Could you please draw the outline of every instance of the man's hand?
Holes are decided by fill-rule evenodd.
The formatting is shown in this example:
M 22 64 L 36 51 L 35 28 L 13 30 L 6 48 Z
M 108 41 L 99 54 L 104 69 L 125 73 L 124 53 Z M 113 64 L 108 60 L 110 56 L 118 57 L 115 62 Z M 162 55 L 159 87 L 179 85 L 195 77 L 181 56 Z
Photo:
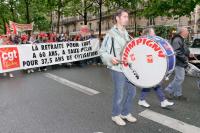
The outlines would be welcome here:
M 117 58 L 115 56 L 112 60 L 112 64 L 115 65 L 119 64 L 119 62 Z

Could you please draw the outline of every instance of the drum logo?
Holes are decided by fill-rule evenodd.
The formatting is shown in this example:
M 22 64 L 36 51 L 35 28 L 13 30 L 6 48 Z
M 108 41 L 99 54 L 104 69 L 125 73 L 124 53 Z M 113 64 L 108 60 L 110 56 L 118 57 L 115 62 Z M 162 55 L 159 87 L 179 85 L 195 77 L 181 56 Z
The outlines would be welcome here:
M 6 48 L 0 48 L 0 53 L 2 68 L 4 70 L 15 68 L 20 67 L 19 56 L 18 49 L 15 47 L 10 47 Z
M 153 55 L 147 55 L 147 63 L 153 63 Z

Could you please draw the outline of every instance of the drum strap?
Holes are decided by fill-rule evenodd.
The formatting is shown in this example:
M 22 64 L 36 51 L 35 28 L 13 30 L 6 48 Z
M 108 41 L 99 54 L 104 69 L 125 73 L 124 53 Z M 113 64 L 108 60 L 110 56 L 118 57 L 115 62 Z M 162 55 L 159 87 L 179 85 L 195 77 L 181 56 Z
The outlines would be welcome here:
M 112 40 L 111 45 L 110 54 L 113 52 L 115 58 L 116 56 L 114 44 L 114 39 L 115 38 L 111 37 L 111 42 Z

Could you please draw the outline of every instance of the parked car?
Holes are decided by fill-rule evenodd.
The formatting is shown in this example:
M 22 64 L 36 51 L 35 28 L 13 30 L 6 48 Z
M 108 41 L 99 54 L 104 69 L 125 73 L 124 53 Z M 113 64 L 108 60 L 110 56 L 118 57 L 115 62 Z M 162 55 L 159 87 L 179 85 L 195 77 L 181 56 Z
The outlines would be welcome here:
M 192 45 L 190 47 L 191 54 L 194 54 L 195 58 L 193 57 L 191 57 L 189 61 L 193 64 L 199 68 L 200 68 L 200 38 L 195 38 L 193 41 Z

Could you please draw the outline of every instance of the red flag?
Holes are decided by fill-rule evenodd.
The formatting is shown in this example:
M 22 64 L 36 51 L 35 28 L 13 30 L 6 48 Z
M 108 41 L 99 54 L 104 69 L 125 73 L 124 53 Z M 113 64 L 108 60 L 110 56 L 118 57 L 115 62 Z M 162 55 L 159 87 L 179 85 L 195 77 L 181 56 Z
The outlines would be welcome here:
M 12 34 L 11 33 L 10 29 L 7 23 L 5 24 L 6 26 L 6 35 Z
M 15 23 L 12 24 L 13 28 L 13 34 L 15 34 L 16 36 L 17 32 L 16 25 Z

